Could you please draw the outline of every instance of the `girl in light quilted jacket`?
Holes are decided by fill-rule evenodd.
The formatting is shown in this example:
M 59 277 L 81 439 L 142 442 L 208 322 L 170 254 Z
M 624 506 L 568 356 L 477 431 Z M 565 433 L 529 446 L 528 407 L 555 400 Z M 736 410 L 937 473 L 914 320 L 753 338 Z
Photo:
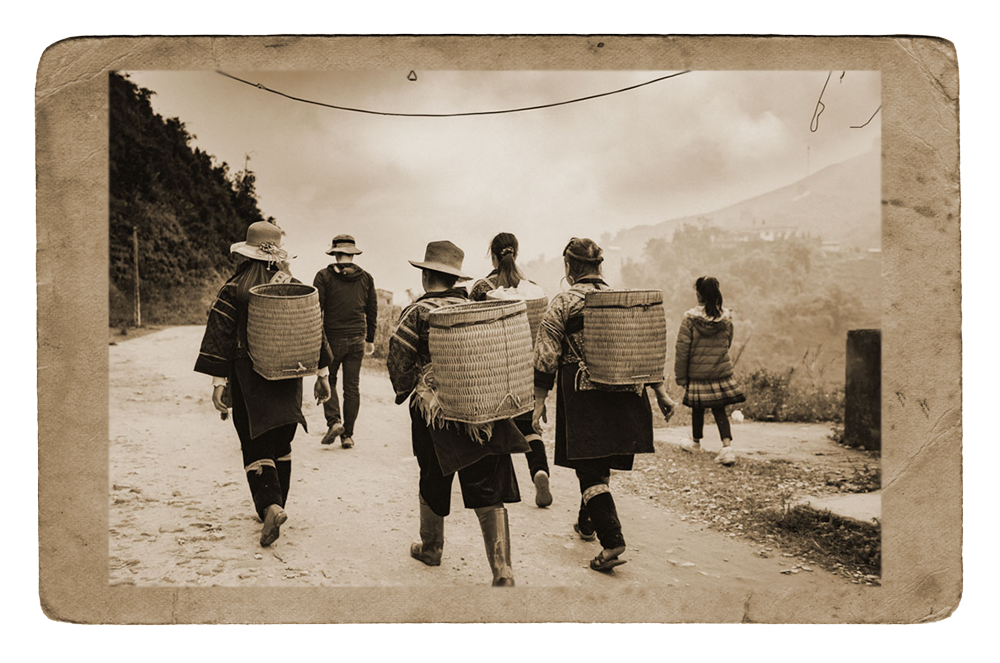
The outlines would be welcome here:
M 685 388 L 683 403 L 692 408 L 692 439 L 681 445 L 683 449 L 693 452 L 700 451 L 700 442 L 703 435 L 705 409 L 711 409 L 720 433 L 723 447 L 715 460 L 730 467 L 735 461 L 730 424 L 725 410 L 726 406 L 746 401 L 745 396 L 733 375 L 734 368 L 728 352 L 733 340 L 733 318 L 730 310 L 723 308 L 723 299 L 717 278 L 705 276 L 697 279 L 695 284 L 698 306 L 686 312 L 679 329 L 675 351 L 675 376 L 677 384 Z

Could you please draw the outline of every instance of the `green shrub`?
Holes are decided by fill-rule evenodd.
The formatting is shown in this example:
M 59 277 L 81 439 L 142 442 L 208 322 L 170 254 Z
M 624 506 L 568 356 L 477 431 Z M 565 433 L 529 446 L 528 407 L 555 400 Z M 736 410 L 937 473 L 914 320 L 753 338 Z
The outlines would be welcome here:
M 829 421 L 836 422 L 843 421 L 844 395 L 842 388 L 792 381 L 792 370 L 784 373 L 764 368 L 760 368 L 738 377 L 748 400 L 739 407 L 747 418 L 758 421 L 811 422 Z
M 381 359 L 386 358 L 388 353 L 388 345 L 389 339 L 394 330 L 400 314 L 403 309 L 399 306 L 393 305 L 380 302 L 378 311 L 374 357 Z

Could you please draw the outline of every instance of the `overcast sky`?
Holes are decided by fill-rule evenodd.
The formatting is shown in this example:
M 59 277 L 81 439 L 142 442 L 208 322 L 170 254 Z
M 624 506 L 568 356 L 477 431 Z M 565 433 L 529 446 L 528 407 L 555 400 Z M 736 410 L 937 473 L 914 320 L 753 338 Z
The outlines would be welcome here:
M 324 252 L 335 233 L 353 234 L 364 253 L 357 261 L 402 302 L 407 288 L 419 289 L 419 272 L 405 261 L 422 258 L 427 241 L 449 238 L 466 251 L 466 271 L 475 277 L 490 271 L 486 246 L 496 231 L 514 232 L 520 240 L 522 260 L 557 254 L 571 235 L 598 238 L 602 233 L 713 210 L 797 181 L 811 172 L 869 150 L 880 140 L 881 112 L 863 129 L 849 129 L 864 123 L 881 104 L 879 72 L 834 72 L 823 96 L 824 109 L 816 133 L 809 127 L 827 72 L 693 72 L 624 93 L 554 108 L 502 115 L 449 118 L 399 118 L 351 113 L 294 102 L 209 72 L 128 72 L 136 83 L 154 91 L 153 108 L 163 116 L 181 118 L 199 146 L 235 171 L 243 169 L 245 154 L 256 177 L 261 209 L 287 231 L 286 246 L 294 254 L 293 273 L 305 282 L 330 261 Z M 393 112 L 453 113 L 539 105 L 618 89 L 672 73 L 643 71 L 520 71 L 498 72 L 418 71 L 417 82 L 407 80 L 407 70 L 342 72 L 228 72 L 288 94 L 332 104 Z

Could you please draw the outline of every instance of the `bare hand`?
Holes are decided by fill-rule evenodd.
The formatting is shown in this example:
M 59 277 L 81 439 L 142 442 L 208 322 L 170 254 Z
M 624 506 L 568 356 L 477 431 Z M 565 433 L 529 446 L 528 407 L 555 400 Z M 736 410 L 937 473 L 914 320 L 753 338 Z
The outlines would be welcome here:
M 365 353 L 364 351 L 365 356 L 373 356 L 375 349 L 375 344 L 366 342 L 365 345 Z
M 544 401 L 536 401 L 536 402 L 532 417 L 532 428 L 537 434 L 542 435 L 544 431 L 541 422 L 544 420 L 547 424 L 547 419 Z
M 228 385 L 216 385 L 213 389 L 212 401 L 216 409 L 221 412 L 226 413 L 231 405 L 231 397 L 230 397 Z
M 676 404 L 667 396 L 662 397 L 658 396 L 657 401 L 662 414 L 667 422 L 669 422 L 675 411 Z
M 317 405 L 324 403 L 331 398 L 332 393 L 328 377 L 326 376 L 318 376 L 314 388 L 314 396 L 316 399 Z

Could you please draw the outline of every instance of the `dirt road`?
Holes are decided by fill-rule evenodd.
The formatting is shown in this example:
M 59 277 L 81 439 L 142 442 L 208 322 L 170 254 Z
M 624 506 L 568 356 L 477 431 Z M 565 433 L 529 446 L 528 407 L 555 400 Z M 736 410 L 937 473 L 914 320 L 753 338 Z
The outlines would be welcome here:
M 242 468 L 238 439 L 230 421 L 222 422 L 210 402 L 210 379 L 192 371 L 203 327 L 174 327 L 110 347 L 110 571 L 111 583 L 248 586 L 392 586 L 489 584 L 490 575 L 476 516 L 463 508 L 457 480 L 447 523 L 443 566 L 430 568 L 408 557 L 408 546 L 417 536 L 417 464 L 410 451 L 409 421 L 405 406 L 395 406 L 386 374 L 366 368 L 362 375 L 362 407 L 353 450 L 319 445 L 325 429 L 321 409 L 310 403 L 305 410 L 310 432 L 299 431 L 293 443 L 293 473 L 286 524 L 277 543 L 265 550 L 258 545 L 259 529 Z M 509 506 L 515 577 L 519 586 L 558 586 L 615 584 L 778 589 L 844 587 L 844 581 L 821 570 L 785 576 L 788 560 L 760 557 L 743 541 L 682 521 L 681 517 L 640 496 L 636 486 L 615 492 L 628 544 L 627 564 L 606 575 L 589 570 L 586 562 L 599 551 L 599 544 L 580 541 L 572 531 L 579 495 L 573 472 L 553 466 L 552 487 L 556 503 L 546 509 L 535 508 L 525 460 L 514 458 L 524 502 Z M 312 390 L 312 379 L 305 382 L 307 396 Z

